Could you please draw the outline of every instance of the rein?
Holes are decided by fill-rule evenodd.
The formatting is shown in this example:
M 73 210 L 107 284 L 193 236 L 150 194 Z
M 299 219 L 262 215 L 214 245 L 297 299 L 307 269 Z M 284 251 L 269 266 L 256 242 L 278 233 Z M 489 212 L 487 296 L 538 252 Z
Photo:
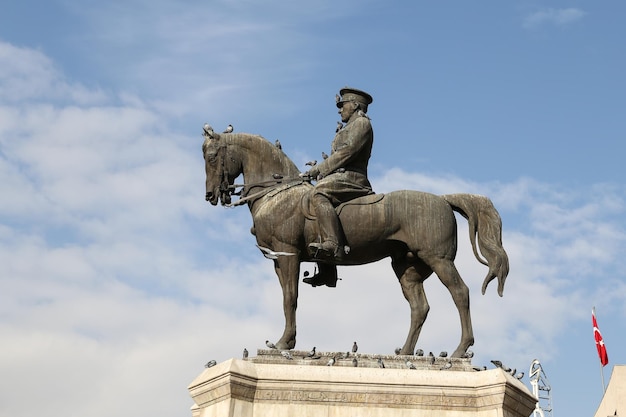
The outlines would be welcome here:
M 288 189 L 302 184 L 309 181 L 303 178 L 288 178 L 288 182 L 284 183 L 282 177 L 278 179 L 247 184 L 234 184 L 228 188 L 235 189 L 241 187 L 243 187 L 241 191 L 237 192 L 230 192 L 230 195 L 241 195 L 246 188 L 251 189 L 257 186 L 269 184 L 273 184 L 273 186 L 267 187 L 258 192 L 242 197 L 233 203 L 224 204 L 225 207 L 235 207 L 253 201 L 257 200 L 267 195 L 272 197 L 279 193 Z M 282 187 L 278 186 L 282 184 Z

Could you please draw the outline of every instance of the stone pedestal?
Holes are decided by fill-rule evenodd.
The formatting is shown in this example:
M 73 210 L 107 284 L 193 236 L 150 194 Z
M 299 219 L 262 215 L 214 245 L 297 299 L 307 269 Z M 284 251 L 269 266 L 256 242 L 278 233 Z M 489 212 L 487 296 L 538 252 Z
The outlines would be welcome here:
M 406 364 L 407 357 L 384 357 L 385 369 L 379 368 L 376 359 L 381 355 L 357 357 L 357 367 L 353 366 L 352 358 L 337 359 L 335 366 L 325 366 L 328 357 L 318 357 L 317 361 L 299 358 L 295 360 L 261 355 L 261 357 L 244 360 L 231 359 L 203 371 L 190 385 L 188 389 L 195 403 L 191 409 L 193 417 L 413 417 L 442 417 L 528 417 L 535 407 L 536 401 L 524 384 L 500 369 L 474 371 L 467 360 L 438 360 L 437 365 L 426 359 L 409 358 L 419 369 L 407 369 Z M 295 359 L 298 352 L 291 352 Z

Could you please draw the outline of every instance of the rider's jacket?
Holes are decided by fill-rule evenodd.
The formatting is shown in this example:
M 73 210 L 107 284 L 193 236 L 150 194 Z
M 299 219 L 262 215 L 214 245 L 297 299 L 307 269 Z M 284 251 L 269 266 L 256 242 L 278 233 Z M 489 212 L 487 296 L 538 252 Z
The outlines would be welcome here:
M 336 135 L 331 145 L 331 155 L 321 163 L 316 166 L 322 178 L 316 185 L 314 192 L 323 194 L 336 205 L 360 196 L 373 193 L 371 185 L 367 177 L 367 169 L 373 143 L 373 132 L 369 117 L 361 116 L 355 118 L 346 124 Z

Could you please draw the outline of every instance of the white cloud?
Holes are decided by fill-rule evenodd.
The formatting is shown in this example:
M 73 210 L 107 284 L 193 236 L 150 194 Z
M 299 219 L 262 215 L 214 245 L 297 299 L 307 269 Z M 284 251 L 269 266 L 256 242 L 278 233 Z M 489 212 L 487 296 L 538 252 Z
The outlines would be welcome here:
M 558 26 L 562 26 L 573 23 L 582 19 L 587 13 L 581 10 L 576 8 L 556 9 L 548 8 L 533 13 L 525 17 L 523 24 L 524 28 L 532 28 L 544 24 L 553 24 Z
M 29 48 L 20 48 L 0 40 L 0 102 L 17 102 L 27 99 L 38 101 L 42 99 L 49 100 L 67 100 L 77 104 L 85 104 L 101 102 L 105 99 L 105 95 L 102 91 L 95 89 L 89 89 L 79 84 L 69 85 L 54 64 L 47 56 L 40 52 Z

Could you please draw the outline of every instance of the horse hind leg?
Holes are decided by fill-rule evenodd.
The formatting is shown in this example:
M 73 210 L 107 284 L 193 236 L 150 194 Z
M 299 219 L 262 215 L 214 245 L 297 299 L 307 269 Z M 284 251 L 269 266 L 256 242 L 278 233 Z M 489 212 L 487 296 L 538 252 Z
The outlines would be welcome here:
M 401 355 L 412 355 L 415 349 L 416 344 L 430 308 L 424 290 L 423 281 L 433 272 L 428 266 L 422 263 L 409 263 L 407 259 L 403 258 L 402 260 L 392 260 L 392 266 L 399 280 L 403 294 L 410 306 L 411 314 L 411 320 L 409 332 L 405 343 L 401 350 Z
M 474 344 L 474 340 L 471 319 L 470 310 L 469 289 L 462 279 L 452 260 L 444 258 L 439 258 L 433 261 L 427 260 L 428 264 L 432 267 L 435 273 L 443 284 L 447 287 L 452 297 L 459 314 L 461 323 L 461 340 L 458 346 L 451 357 L 462 357 L 466 352 L 468 348 Z

